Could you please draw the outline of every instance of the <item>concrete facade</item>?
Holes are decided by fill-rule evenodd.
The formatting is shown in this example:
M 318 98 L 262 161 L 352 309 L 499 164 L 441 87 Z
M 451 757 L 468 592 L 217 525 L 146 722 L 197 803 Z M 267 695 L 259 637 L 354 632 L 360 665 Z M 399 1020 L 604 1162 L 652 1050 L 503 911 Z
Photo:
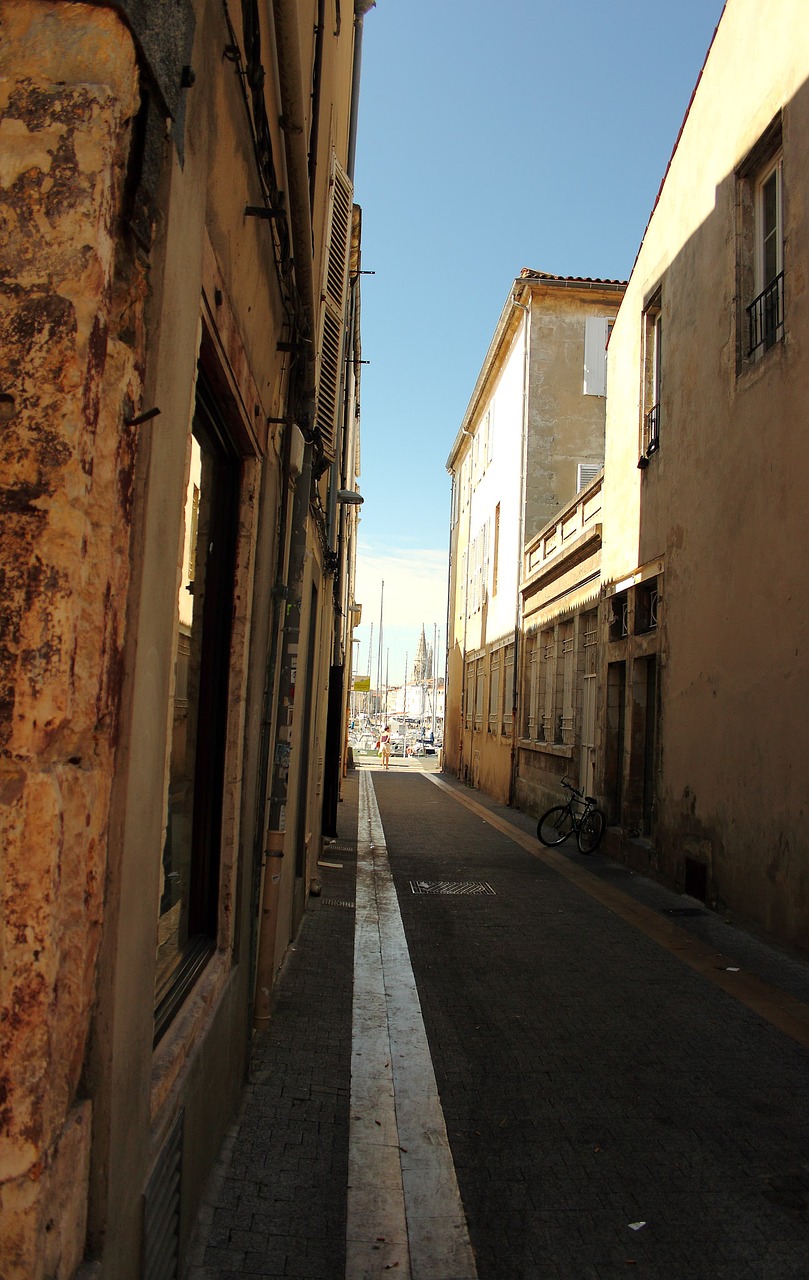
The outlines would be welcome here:
M 512 286 L 447 465 L 454 481 L 450 539 L 448 685 L 444 748 L 445 768 L 502 800 L 512 799 L 519 719 L 515 717 L 516 675 L 522 664 L 520 586 L 523 545 L 573 497 L 585 478 L 603 465 L 606 337 L 624 289 L 621 283 L 555 277 L 525 269 Z
M 327 792 L 340 786 L 352 629 L 358 433 L 360 219 L 351 188 L 363 4 L 293 3 L 90 5 L 7 0 L 0 5 L 0 203 L 5 231 L 0 316 L 3 477 L 2 809 L 5 928 L 2 977 L 4 1142 L 0 1156 L 0 1272 L 9 1280 L 101 1274 L 117 1278 L 179 1273 L 198 1198 L 243 1086 L 253 1019 L 266 1022 L 273 979 L 300 922 L 327 826 Z

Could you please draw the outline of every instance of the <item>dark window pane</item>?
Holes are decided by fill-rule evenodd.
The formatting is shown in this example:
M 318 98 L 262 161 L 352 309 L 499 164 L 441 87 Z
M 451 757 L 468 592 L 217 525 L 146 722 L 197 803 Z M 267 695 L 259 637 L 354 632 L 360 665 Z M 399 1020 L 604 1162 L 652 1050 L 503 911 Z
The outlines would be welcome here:
M 177 640 L 167 828 L 163 854 L 156 975 L 156 999 L 165 1003 L 167 991 L 186 974 L 196 975 L 199 967 L 186 964 L 189 954 L 199 952 L 201 941 L 216 939 L 219 865 L 227 710 L 227 694 L 237 518 L 239 464 L 201 378 L 193 429 L 190 469 L 185 506 L 185 532 L 177 614 Z

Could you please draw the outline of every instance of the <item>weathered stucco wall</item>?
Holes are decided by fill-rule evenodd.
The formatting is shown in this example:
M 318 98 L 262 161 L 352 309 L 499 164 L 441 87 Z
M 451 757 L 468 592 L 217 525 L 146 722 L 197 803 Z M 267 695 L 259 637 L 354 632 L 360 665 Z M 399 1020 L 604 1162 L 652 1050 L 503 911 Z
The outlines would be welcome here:
M 141 290 L 137 272 L 117 273 L 113 235 L 120 206 L 131 119 L 138 105 L 134 55 L 130 36 L 112 14 L 89 6 L 0 2 L 0 205 L 2 257 L 0 345 L 4 351 L 0 411 L 3 624 L 0 632 L 2 857 L 4 904 L 2 983 L 2 1115 L 6 1135 L 0 1158 L 0 1271 L 6 1280 L 71 1275 L 83 1248 L 91 1114 L 79 1091 L 102 915 L 108 799 L 116 740 L 123 622 L 128 578 L 128 531 L 135 431 L 123 425 L 138 400 Z
M 581 462 L 601 467 L 604 459 L 605 396 L 583 394 L 586 316 L 612 317 L 618 312 L 615 294 L 602 296 L 549 287 L 533 290 L 528 451 L 526 463 L 525 522 L 525 542 L 531 539 L 576 493 L 577 467 Z
M 657 556 L 665 558 L 661 636 L 661 710 L 657 836 L 661 870 L 682 886 L 686 858 L 706 867 L 707 897 L 785 939 L 805 946 L 809 916 L 809 850 L 805 829 L 808 679 L 805 645 L 809 627 L 804 482 L 809 453 L 803 422 L 809 386 L 809 222 L 807 218 L 809 29 L 801 0 L 778 0 L 764 15 L 754 0 L 729 0 L 636 264 L 610 347 L 605 506 L 604 578 L 617 581 Z M 783 114 L 785 335 L 757 361 L 739 360 L 750 297 L 740 286 L 746 249 L 740 230 L 740 166 L 780 110 Z M 663 352 L 659 449 L 639 471 L 642 312 L 659 285 L 662 290 Z

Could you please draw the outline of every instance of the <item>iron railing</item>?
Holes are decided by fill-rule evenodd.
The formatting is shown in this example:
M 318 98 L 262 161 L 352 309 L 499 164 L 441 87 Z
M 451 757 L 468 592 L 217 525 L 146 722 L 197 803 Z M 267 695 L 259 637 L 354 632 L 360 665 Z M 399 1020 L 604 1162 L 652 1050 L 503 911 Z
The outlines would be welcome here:
M 780 272 L 747 308 L 749 320 L 749 343 L 748 356 L 752 356 L 760 348 L 769 349 L 783 336 L 784 314 L 784 273 Z
M 643 451 L 647 456 L 657 450 L 659 446 L 660 404 L 656 403 L 644 417 L 644 432 Z

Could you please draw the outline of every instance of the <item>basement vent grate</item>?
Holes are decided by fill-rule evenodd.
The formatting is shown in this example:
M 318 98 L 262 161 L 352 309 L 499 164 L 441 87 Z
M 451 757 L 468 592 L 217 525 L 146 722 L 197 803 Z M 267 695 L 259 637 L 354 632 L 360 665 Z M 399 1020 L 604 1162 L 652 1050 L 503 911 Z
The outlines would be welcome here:
M 410 880 L 410 886 L 413 894 L 471 896 L 488 895 L 495 896 L 495 891 L 488 882 L 475 881 L 467 882 Z
M 157 1162 L 144 1194 L 143 1237 L 143 1257 L 142 1274 L 143 1280 L 177 1280 L 179 1273 L 179 1233 L 183 1126 L 184 1112 L 181 1111 Z
M 697 907 L 682 907 L 678 908 L 667 908 L 663 909 L 663 914 L 674 917 L 694 917 L 707 916 L 709 913 L 705 909 Z
M 320 901 L 324 905 L 328 906 L 343 907 L 354 909 L 356 904 L 354 900 L 347 900 L 330 897 L 321 897 Z
M 341 841 L 332 841 L 325 845 L 323 851 L 324 856 L 336 854 L 356 854 L 357 850 L 357 841 L 352 841 L 343 840 Z

